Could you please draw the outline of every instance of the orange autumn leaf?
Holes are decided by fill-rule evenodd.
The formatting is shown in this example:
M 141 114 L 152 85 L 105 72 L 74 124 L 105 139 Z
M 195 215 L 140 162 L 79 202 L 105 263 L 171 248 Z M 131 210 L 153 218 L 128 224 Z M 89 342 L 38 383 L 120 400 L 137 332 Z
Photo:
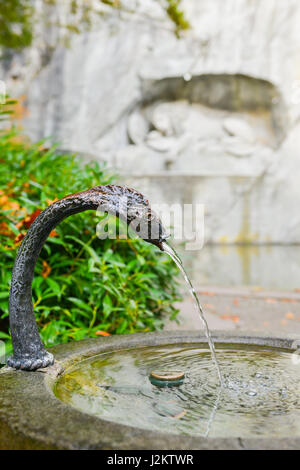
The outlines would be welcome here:
M 27 96 L 23 95 L 18 98 L 18 101 L 7 106 L 7 109 L 12 112 L 11 117 L 14 120 L 22 121 L 21 120 L 28 115 L 28 110 L 25 105 L 26 97 Z
M 236 315 L 233 315 L 231 319 L 234 323 L 238 323 L 240 321 L 240 317 Z
M 9 201 L 5 208 L 6 209 L 12 210 L 13 212 L 14 215 L 20 208 L 19 204 L 15 201 Z
M 207 296 L 216 296 L 216 293 L 215 292 L 207 291 L 201 291 L 201 294 Z
M 0 234 L 5 236 L 9 236 L 13 233 L 12 232 L 6 222 L 1 222 L 0 225 Z
M 288 312 L 285 314 L 285 318 L 290 319 L 290 320 L 295 318 L 295 317 L 294 313 L 290 312 Z
M 28 230 L 33 222 L 41 212 L 41 211 L 42 210 L 38 209 L 33 212 L 33 213 L 26 217 L 15 226 L 19 229 L 20 229 L 23 227 L 27 228 Z
M 277 300 L 273 298 L 267 298 L 265 299 L 264 299 L 266 303 L 273 304 L 277 303 Z
M 43 267 L 42 272 L 41 274 L 43 278 L 47 278 L 49 275 L 51 271 L 51 268 L 48 263 L 44 260 L 42 262 Z
M 32 190 L 30 186 L 29 182 L 25 182 L 22 186 L 24 192 L 28 193 L 32 192 Z
M 0 196 L 1 196 L 0 199 L 0 205 L 3 206 L 7 203 L 8 199 L 8 196 L 3 193 L 3 191 L 1 191 Z
M 99 330 L 95 332 L 96 335 L 103 336 L 110 336 L 111 334 L 107 332 L 100 330 Z
M 52 230 L 49 235 L 50 237 L 54 237 L 58 236 L 58 232 L 56 230 Z
M 30 215 L 24 219 L 24 225 L 27 229 L 30 228 L 30 227 L 33 222 L 41 212 L 41 210 L 39 209 L 37 209 Z
M 25 236 L 25 234 L 21 233 L 19 233 L 16 237 L 14 241 L 15 244 L 17 244 L 21 242 Z
M 230 315 L 224 314 L 223 316 L 222 314 L 220 318 L 226 320 L 230 320 L 234 322 L 235 323 L 236 323 L 240 321 L 240 317 L 236 315 Z
M 0 199 L 0 206 L 4 211 L 6 210 L 12 210 L 14 215 L 20 208 L 19 204 L 15 201 L 9 198 L 8 195 L 7 195 L 2 192 Z
M 282 302 L 295 303 L 299 302 L 297 300 L 290 298 L 281 298 L 280 301 Z
M 16 228 L 20 230 L 23 226 L 23 221 L 20 222 L 16 224 Z
M 58 201 L 58 198 L 54 198 L 53 200 L 47 199 L 46 200 L 49 206 L 50 205 L 54 203 L 54 202 Z

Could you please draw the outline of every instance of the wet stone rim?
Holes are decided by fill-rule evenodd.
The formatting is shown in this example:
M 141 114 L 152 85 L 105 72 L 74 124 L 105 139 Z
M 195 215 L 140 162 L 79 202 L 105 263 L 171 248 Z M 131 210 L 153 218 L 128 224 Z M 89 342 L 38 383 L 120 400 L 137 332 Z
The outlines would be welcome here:
M 223 438 L 210 438 L 186 436 L 150 431 L 111 422 L 85 414 L 60 401 L 52 392 L 60 373 L 78 362 L 100 353 L 119 350 L 171 344 L 188 344 L 207 343 L 205 336 L 196 332 L 178 332 L 164 332 L 115 336 L 106 338 L 89 339 L 57 346 L 50 350 L 55 356 L 58 362 L 49 368 L 34 372 L 18 371 L 6 367 L 0 370 L 0 449 L 108 449 L 112 450 L 125 449 L 180 449 L 300 449 L 300 438 L 290 437 L 277 439 L 261 438 L 257 439 Z M 213 334 L 213 340 L 221 345 L 231 343 L 245 345 L 254 345 L 285 349 L 293 353 L 292 345 L 300 338 L 295 335 L 284 335 L 226 332 L 218 331 Z

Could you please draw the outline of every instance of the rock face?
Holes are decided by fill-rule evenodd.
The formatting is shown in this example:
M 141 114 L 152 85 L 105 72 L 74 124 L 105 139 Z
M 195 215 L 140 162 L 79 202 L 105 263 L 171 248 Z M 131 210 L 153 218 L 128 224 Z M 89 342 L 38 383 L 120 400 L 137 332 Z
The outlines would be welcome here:
M 29 50 L 12 56 L 1 64 L 0 79 L 5 79 L 10 95 L 24 96 L 28 114 L 23 121 L 26 132 L 35 140 L 51 135 L 64 149 L 81 152 L 107 162 L 121 174 L 123 181 L 146 193 L 153 203 L 205 204 L 205 236 L 208 243 L 300 243 L 300 161 L 298 157 L 300 142 L 300 74 L 299 70 L 300 42 L 300 5 L 298 0 L 277 1 L 243 0 L 184 0 L 182 6 L 192 27 L 179 39 L 174 35 L 172 24 L 156 0 L 146 0 L 137 7 L 136 13 L 116 12 L 105 6 L 105 15 L 96 21 L 91 31 L 73 37 L 69 48 L 58 44 L 59 31 L 40 23 L 37 28 L 37 39 Z M 53 20 L 64 18 L 63 6 L 52 9 Z

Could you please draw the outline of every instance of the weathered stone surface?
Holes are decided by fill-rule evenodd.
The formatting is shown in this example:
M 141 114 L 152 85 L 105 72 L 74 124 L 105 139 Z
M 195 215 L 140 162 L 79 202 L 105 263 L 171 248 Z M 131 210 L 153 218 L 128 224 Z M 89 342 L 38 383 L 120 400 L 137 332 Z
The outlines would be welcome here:
M 155 0 L 141 1 L 135 14 L 118 14 L 107 7 L 105 15 L 96 21 L 91 31 L 73 37 L 69 49 L 58 44 L 59 32 L 55 27 L 47 28 L 42 23 L 37 26 L 38 35 L 33 47 L 23 53 L 15 54 L 0 65 L 0 78 L 6 80 L 9 94 L 26 97 L 25 104 L 29 112 L 23 121 L 26 130 L 34 140 L 50 135 L 60 142 L 62 148 L 85 153 L 105 160 L 135 186 L 161 203 L 185 202 L 190 203 L 200 202 L 206 205 L 206 241 L 214 243 L 224 242 L 281 243 L 299 242 L 299 216 L 300 190 L 297 181 L 300 171 L 297 156 L 300 134 L 295 131 L 300 115 L 299 57 L 300 53 L 300 5 L 298 0 L 277 1 L 237 0 L 186 0 L 182 3 L 192 27 L 179 40 L 174 34 L 170 20 Z M 58 7 L 52 10 L 52 22 L 66 20 L 64 6 L 58 2 Z M 167 183 L 161 188 L 162 181 Z
M 6 369 L 0 372 L 0 448 L 5 449 L 106 449 L 110 450 L 151 449 L 233 449 L 237 450 L 248 449 L 299 449 L 300 440 L 291 436 L 284 439 L 242 439 L 229 437 L 225 439 L 182 436 L 169 433 L 159 433 L 109 422 L 81 412 L 58 400 L 52 392 L 61 369 L 58 366 L 49 368 L 47 372 L 29 372 Z M 205 336 L 197 332 L 180 332 L 176 331 L 129 335 L 117 335 L 113 337 L 80 341 L 54 347 L 51 351 L 61 367 L 67 368 L 86 358 L 105 352 L 139 347 L 206 342 Z M 266 334 L 258 334 L 229 332 L 214 332 L 212 340 L 222 343 L 252 344 L 291 349 L 292 345 L 297 337 L 293 335 L 278 337 Z
M 222 142 L 224 146 L 225 151 L 230 154 L 239 157 L 248 156 L 252 154 L 254 150 L 253 146 L 245 141 L 239 137 L 231 136 L 233 137 L 230 137 L 224 138 Z
M 160 134 L 160 133 L 156 131 L 152 131 L 147 137 L 147 141 L 146 142 L 149 147 L 159 152 L 163 152 L 172 151 L 173 148 L 176 148 L 176 141 L 174 138 L 170 137 L 165 137 Z
M 128 121 L 128 135 L 130 139 L 131 143 L 138 145 L 141 143 L 143 143 L 149 131 L 149 124 L 148 122 L 142 114 L 138 112 L 134 112 L 129 116 Z
M 234 136 L 240 137 L 243 140 L 245 140 L 249 142 L 253 142 L 255 139 L 255 137 L 251 128 L 246 122 L 239 119 L 233 118 L 228 118 L 224 120 L 223 126 L 225 130 L 229 135 Z

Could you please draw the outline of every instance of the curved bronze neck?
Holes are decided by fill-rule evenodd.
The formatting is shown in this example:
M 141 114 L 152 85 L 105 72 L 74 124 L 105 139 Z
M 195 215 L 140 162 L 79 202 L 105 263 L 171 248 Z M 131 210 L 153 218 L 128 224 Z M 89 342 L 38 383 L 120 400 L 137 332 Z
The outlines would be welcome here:
M 64 219 L 71 215 L 88 210 L 102 210 L 118 216 L 128 223 L 134 222 L 135 226 L 143 226 L 139 234 L 143 239 L 160 247 L 165 237 L 165 233 L 160 221 L 152 211 L 148 202 L 141 193 L 129 188 L 115 185 L 98 186 L 83 192 L 69 195 L 47 207 L 35 220 L 28 231 L 18 251 L 12 273 L 9 303 L 10 325 L 14 354 L 6 360 L 8 365 L 17 369 L 34 370 L 53 364 L 54 358 L 43 346 L 38 330 L 34 315 L 32 299 L 32 284 L 35 266 L 41 250 L 50 232 Z

